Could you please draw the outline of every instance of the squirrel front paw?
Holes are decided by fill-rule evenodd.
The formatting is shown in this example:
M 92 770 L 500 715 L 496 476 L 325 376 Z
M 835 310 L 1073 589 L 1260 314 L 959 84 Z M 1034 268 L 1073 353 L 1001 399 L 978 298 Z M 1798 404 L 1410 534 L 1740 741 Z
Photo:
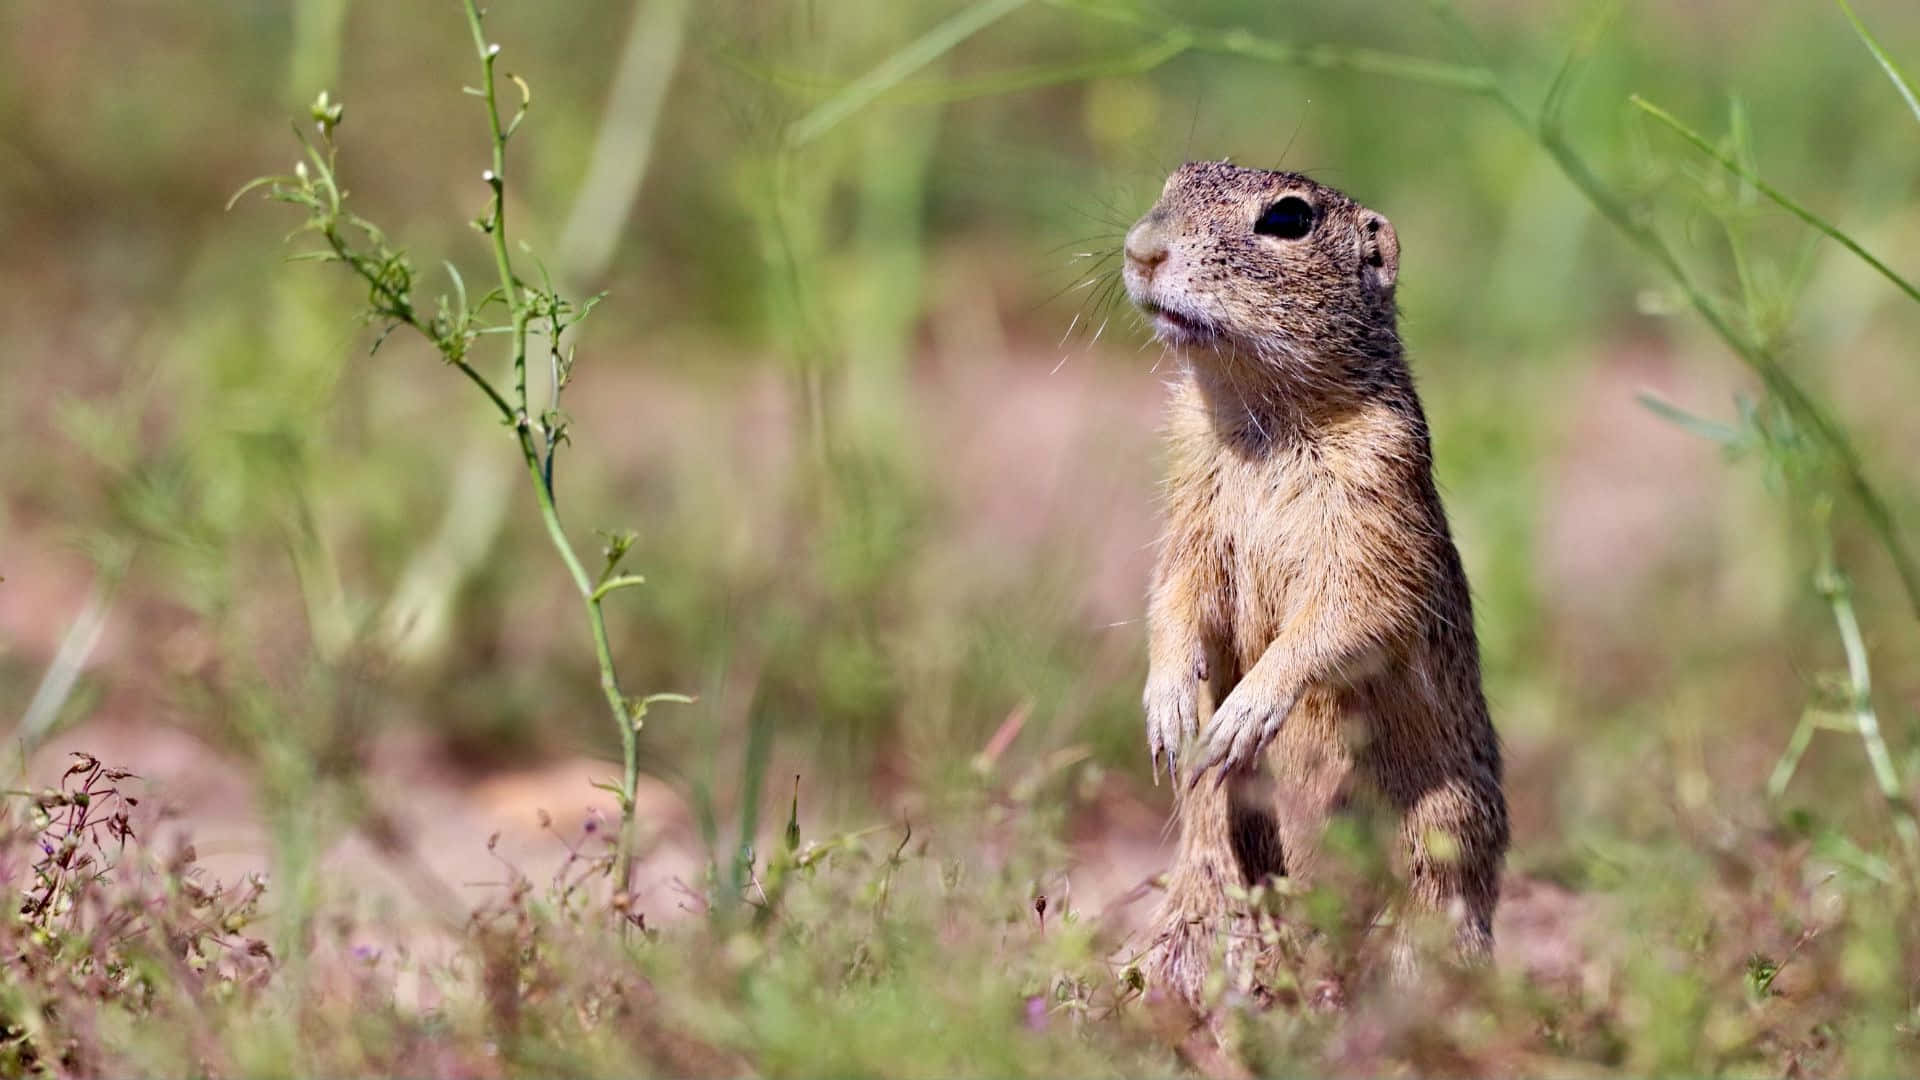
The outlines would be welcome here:
M 1215 784 L 1222 783 L 1230 773 L 1250 767 L 1259 752 L 1277 736 L 1291 711 L 1295 700 L 1294 694 L 1277 697 L 1249 682 L 1242 682 L 1214 712 L 1209 724 L 1207 735 L 1189 779 L 1189 787 L 1196 786 L 1209 770 L 1219 769 Z
M 1143 695 L 1147 734 L 1156 784 L 1163 759 L 1169 781 L 1178 781 L 1177 765 L 1181 748 L 1199 733 L 1198 681 L 1184 671 L 1173 677 L 1163 672 L 1150 673 Z

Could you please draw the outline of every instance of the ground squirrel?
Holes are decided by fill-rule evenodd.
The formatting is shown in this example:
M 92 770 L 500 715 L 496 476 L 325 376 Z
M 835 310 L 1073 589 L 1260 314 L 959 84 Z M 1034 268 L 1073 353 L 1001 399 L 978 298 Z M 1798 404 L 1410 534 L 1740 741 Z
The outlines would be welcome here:
M 1386 218 L 1301 175 L 1196 162 L 1174 172 L 1154 209 L 1125 236 L 1124 284 L 1185 368 L 1172 390 L 1166 522 L 1149 597 L 1150 666 L 1144 701 L 1151 756 L 1174 778 L 1180 841 L 1148 968 L 1159 986 L 1198 1005 L 1209 964 L 1247 949 L 1229 931 L 1238 917 L 1226 887 L 1279 875 L 1310 876 L 1327 816 L 1363 794 L 1400 814 L 1400 856 L 1414 908 L 1451 917 L 1464 956 L 1488 956 L 1500 869 L 1509 837 L 1499 744 L 1485 705 L 1467 583 L 1432 476 L 1429 432 L 1396 332 L 1397 237 Z M 1396 945 L 1395 967 L 1411 962 L 1411 953 Z

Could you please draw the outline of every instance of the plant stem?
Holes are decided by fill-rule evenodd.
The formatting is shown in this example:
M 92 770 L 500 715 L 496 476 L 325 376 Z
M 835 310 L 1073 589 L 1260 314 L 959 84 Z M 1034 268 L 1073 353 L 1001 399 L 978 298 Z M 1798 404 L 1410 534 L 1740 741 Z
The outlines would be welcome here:
M 1851 600 L 1851 582 L 1836 564 L 1828 521 L 1830 507 L 1824 498 L 1816 510 L 1819 552 L 1816 585 L 1829 604 L 1846 654 L 1848 673 L 1848 708 L 1863 744 L 1877 784 L 1892 814 L 1894 827 L 1906 854 L 1907 883 L 1911 886 L 1920 885 L 1920 827 L 1883 738 L 1871 694 L 1870 668 L 1865 643 Z
M 1756 374 L 1797 420 L 1813 431 L 1838 465 L 1844 482 L 1892 560 L 1916 616 L 1920 616 L 1920 567 L 1904 542 L 1889 506 L 1866 476 L 1864 464 L 1845 431 L 1792 376 L 1763 342 L 1757 341 L 1736 329 L 1717 303 L 1696 284 L 1673 249 L 1651 225 L 1634 214 L 1618 196 L 1605 186 L 1564 138 L 1551 118 L 1536 118 L 1495 79 L 1486 91 L 1552 158 L 1563 174 L 1613 226 L 1655 260 L 1674 282 L 1697 313 Z M 1468 52 L 1479 58 L 1478 43 L 1448 0 L 1429 0 L 1430 6 L 1449 25 Z
M 505 151 L 511 128 L 502 125 L 495 74 L 498 49 L 486 41 L 477 0 L 463 0 L 475 48 L 483 69 L 482 95 L 486 103 L 492 138 L 492 166 L 487 178 L 493 196 L 486 223 L 504 301 L 511 312 L 514 395 L 510 418 L 534 488 L 544 526 L 584 602 L 600 671 L 600 685 L 619 731 L 624 762 L 619 796 L 620 824 L 612 873 L 616 893 L 625 892 L 629 885 L 634 834 L 635 794 L 638 779 L 637 738 L 632 709 L 619 683 L 606 630 L 601 594 L 584 568 L 560 521 L 548 469 L 533 431 L 527 401 L 526 370 L 527 336 L 533 312 L 513 271 L 506 236 L 505 201 Z
M 1920 302 L 1920 289 L 1866 250 L 1849 236 L 1771 185 L 1753 171 L 1720 150 L 1712 143 L 1663 108 L 1637 94 L 1629 96 L 1630 103 L 1662 123 L 1730 173 L 1749 184 L 1767 198 L 1811 227 L 1840 244 L 1912 299 Z
M 621 817 L 613 874 L 615 892 L 624 892 L 628 888 L 633 844 L 635 799 L 638 778 L 637 737 L 632 709 L 618 681 L 605 623 L 602 601 L 606 592 L 597 588 L 587 574 L 564 531 L 550 487 L 546 482 L 530 433 L 522 431 L 521 444 L 545 526 L 585 603 L 599 668 L 601 688 L 620 730 L 623 759 L 622 782 L 619 795 Z
M 798 146 L 814 140 L 912 74 L 943 56 L 968 38 L 1024 6 L 1029 0 L 979 0 L 937 25 L 795 122 L 787 131 L 789 145 Z
M 1483 66 L 1468 66 L 1368 48 L 1347 48 L 1324 44 L 1307 46 L 1259 35 L 1245 29 L 1216 30 L 1189 25 L 1169 24 L 1163 16 L 1124 6 L 1085 0 L 1053 0 L 1054 6 L 1143 31 L 1160 31 L 1168 41 L 1177 41 L 1195 51 L 1242 57 L 1268 63 L 1378 75 L 1439 87 L 1484 95 L 1494 89 L 1494 74 Z M 1177 51 L 1158 62 L 1171 60 Z
M 1838 4 L 1862 41 L 1894 85 L 1897 91 L 1916 119 L 1920 119 L 1920 96 L 1916 96 L 1913 86 L 1891 57 L 1880 45 L 1846 0 L 1837 0 Z
M 23 754 L 37 747 L 50 732 L 73 691 L 82 670 L 102 635 L 117 592 L 132 558 L 133 548 L 129 545 L 116 547 L 104 553 L 99 560 L 97 576 L 80 610 L 68 627 L 14 733 L 14 740 L 21 746 Z
M 1491 92 L 1521 127 L 1529 131 L 1597 210 L 1662 266 L 1708 325 L 1758 374 L 1767 388 L 1797 421 L 1811 429 L 1838 465 L 1844 481 L 1894 563 L 1916 614 L 1920 614 L 1920 575 L 1886 503 L 1868 481 L 1859 455 L 1846 433 L 1791 376 L 1767 344 L 1737 330 L 1723 310 L 1695 283 L 1668 242 L 1604 186 L 1564 139 L 1550 117 L 1536 120 L 1496 81 Z M 1851 601 L 1850 585 L 1834 559 L 1829 521 L 1830 505 L 1824 502 L 1816 508 L 1821 553 L 1816 582 L 1832 609 L 1848 659 L 1851 713 L 1907 857 L 1908 886 L 1920 885 L 1920 828 L 1885 745 L 1871 699 L 1869 669 L 1865 646 Z M 1634 102 L 1687 135 L 1723 165 L 1793 211 L 1798 209 L 1669 117 L 1636 98 Z M 1451 26 L 1470 52 L 1478 54 L 1478 45 L 1448 0 L 1429 0 L 1438 14 Z M 1847 246 L 1904 287 L 1904 282 L 1850 242 Z M 1797 729 L 1789 755 L 1802 751 L 1810 730 Z M 1824 224 L 1804 211 L 1798 215 L 1818 229 Z
M 483 68 L 483 95 L 489 118 L 492 140 L 492 166 L 486 177 L 493 194 L 486 224 L 502 289 L 503 299 L 512 315 L 513 366 L 515 382 L 516 426 L 524 428 L 529 424 L 526 388 L 526 341 L 530 314 L 521 294 L 517 277 L 513 274 L 506 236 L 505 201 L 505 152 L 508 134 L 501 121 L 497 98 L 495 71 L 498 49 L 485 40 L 480 11 L 475 0 L 463 0 L 477 53 Z

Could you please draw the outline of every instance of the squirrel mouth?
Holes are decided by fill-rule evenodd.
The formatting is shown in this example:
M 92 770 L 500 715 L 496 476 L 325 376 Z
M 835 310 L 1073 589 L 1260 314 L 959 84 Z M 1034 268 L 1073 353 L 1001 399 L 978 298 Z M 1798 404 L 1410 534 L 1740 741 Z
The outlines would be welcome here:
M 1213 341 L 1220 336 L 1218 331 L 1206 320 L 1154 302 L 1149 301 L 1142 304 L 1142 310 L 1152 318 L 1156 336 L 1170 344 L 1198 344 Z

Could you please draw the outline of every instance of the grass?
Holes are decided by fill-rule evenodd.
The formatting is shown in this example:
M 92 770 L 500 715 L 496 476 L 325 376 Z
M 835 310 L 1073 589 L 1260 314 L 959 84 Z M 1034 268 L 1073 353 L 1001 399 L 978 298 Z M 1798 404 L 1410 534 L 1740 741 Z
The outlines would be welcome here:
M 1169 10 L 1098 0 L 948 5 L 591 3 L 562 23 L 530 4 L 408 9 L 303 1 L 193 20 L 50 9 L 9 15 L 29 49 L 0 78 L 0 220 L 15 238 L 1 295 L 15 340 L 0 443 L 16 463 L 0 496 L 0 692 L 18 703 L 19 779 L 0 819 L 0 876 L 20 901 L 1 925 L 0 1053 L 6 1073 L 1142 1075 L 1151 1072 L 1905 1075 L 1920 1057 L 1914 786 L 1920 659 L 1912 624 L 1911 331 L 1914 15 L 1898 5 L 1583 11 L 1569 22 L 1484 6 L 1293 11 L 1215 0 Z M 1161 374 L 1101 285 L 1100 262 L 1178 158 L 1225 156 L 1313 171 L 1392 216 L 1405 243 L 1403 313 L 1475 599 L 1518 830 L 1494 971 L 1380 986 L 1364 897 L 1380 877 L 1371 837 L 1345 834 L 1324 888 L 1259 894 L 1276 954 L 1257 985 L 1217 987 L 1218 1025 L 1199 1036 L 1154 1006 L 1134 958 L 1167 848 L 1139 736 L 1140 614 Z M 288 153 L 283 120 L 322 87 L 304 171 L 267 181 L 346 274 L 269 266 L 281 225 L 261 210 L 222 215 L 214 195 Z M 584 756 L 611 794 L 574 779 L 488 816 L 485 792 Z M 698 691 L 639 734 L 635 686 Z M 440 303 L 404 250 L 447 252 Z M 599 562 L 579 526 L 621 521 Z

